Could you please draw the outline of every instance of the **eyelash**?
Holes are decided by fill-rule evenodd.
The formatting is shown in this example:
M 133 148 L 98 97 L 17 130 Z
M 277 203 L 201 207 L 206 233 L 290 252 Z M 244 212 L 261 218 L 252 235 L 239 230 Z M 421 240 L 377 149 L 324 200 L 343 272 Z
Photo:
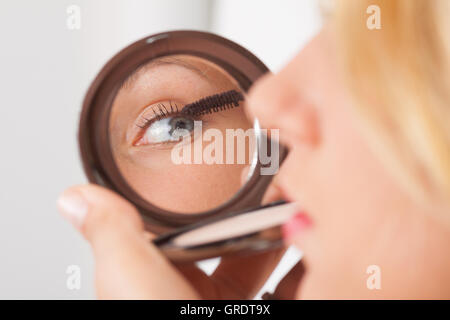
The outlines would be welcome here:
M 168 109 L 164 103 L 159 103 L 155 105 L 157 106 L 152 106 L 151 109 L 154 113 L 155 117 L 149 119 L 142 115 L 140 118 L 145 122 L 142 124 L 137 124 L 135 125 L 143 130 L 147 128 L 154 122 L 169 117 L 169 116 L 178 115 L 182 114 L 182 113 L 179 109 L 177 104 L 170 101 L 169 102 L 169 107 Z
M 243 94 L 235 90 L 231 90 L 206 97 L 189 104 L 185 105 L 183 109 L 179 111 L 178 105 L 169 101 L 170 110 L 163 103 L 159 103 L 155 106 L 151 107 L 155 117 L 149 119 L 141 115 L 141 117 L 144 121 L 143 125 L 135 124 L 143 130 L 149 127 L 153 122 L 175 115 L 183 115 L 187 117 L 190 117 L 195 120 L 199 119 L 200 116 L 233 108 L 239 106 L 239 102 L 244 100 Z M 155 111 L 155 107 L 157 107 L 157 111 Z

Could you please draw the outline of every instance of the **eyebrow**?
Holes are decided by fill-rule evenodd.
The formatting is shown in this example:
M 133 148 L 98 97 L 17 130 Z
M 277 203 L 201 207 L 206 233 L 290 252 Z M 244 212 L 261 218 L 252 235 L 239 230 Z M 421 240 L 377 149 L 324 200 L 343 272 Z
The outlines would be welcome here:
M 153 68 L 164 65 L 173 65 L 180 66 L 194 72 L 203 78 L 208 79 L 205 72 L 201 70 L 197 67 L 187 62 L 177 58 L 165 57 L 167 58 L 161 58 L 151 61 L 140 66 L 131 74 L 124 80 L 119 89 L 126 89 L 132 87 L 142 74 Z

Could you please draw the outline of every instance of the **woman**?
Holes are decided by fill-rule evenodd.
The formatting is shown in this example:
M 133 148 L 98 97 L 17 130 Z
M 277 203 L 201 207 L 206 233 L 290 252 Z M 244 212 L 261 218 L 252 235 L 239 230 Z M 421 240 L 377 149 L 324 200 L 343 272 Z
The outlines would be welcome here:
M 325 29 L 278 74 L 265 76 L 251 90 L 248 102 L 251 112 L 266 128 L 280 128 L 281 141 L 291 149 L 273 184 L 273 190 L 279 190 L 292 200 L 300 203 L 305 210 L 284 226 L 285 241 L 300 248 L 304 252 L 305 274 L 300 283 L 300 268 L 296 268 L 283 280 L 275 294 L 275 298 L 450 298 L 450 256 L 447 251 L 450 238 L 450 47 L 448 40 L 449 25 L 445 18 L 450 14 L 448 1 L 346 1 L 338 2 Z M 192 266 L 176 269 L 163 258 L 155 247 L 149 245 L 139 215 L 130 204 L 111 192 L 96 186 L 89 185 L 74 187 L 63 193 L 59 201 L 61 212 L 69 217 L 92 245 L 97 264 L 97 287 L 99 298 L 189 299 L 194 298 L 251 298 L 267 276 L 278 253 L 269 253 L 247 258 L 226 258 L 212 276 L 208 277 Z M 381 29 L 368 29 L 366 8 L 374 4 L 378 5 L 381 13 Z

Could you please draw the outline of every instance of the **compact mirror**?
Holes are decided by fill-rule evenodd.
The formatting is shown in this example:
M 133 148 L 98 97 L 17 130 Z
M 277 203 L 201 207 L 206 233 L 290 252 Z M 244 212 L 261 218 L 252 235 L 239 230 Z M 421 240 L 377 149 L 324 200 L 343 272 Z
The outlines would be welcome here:
M 85 99 L 81 116 L 79 136 L 80 148 L 85 171 L 90 181 L 111 188 L 136 205 L 146 222 L 147 229 L 160 234 L 210 217 L 258 206 L 272 175 L 262 173 L 262 168 L 274 165 L 268 161 L 260 161 L 267 158 L 267 150 L 273 146 L 260 130 L 257 120 L 250 121 L 246 115 L 246 93 L 254 81 L 269 70 L 254 55 L 231 41 L 209 33 L 190 31 L 176 31 L 154 35 L 136 42 L 121 51 L 105 65 L 90 87 Z M 283 156 L 284 150 L 276 156 Z
M 189 213 L 196 214 L 210 210 L 225 203 L 234 196 L 251 173 L 254 152 L 255 138 L 252 123 L 246 118 L 243 90 L 229 74 L 218 66 L 204 59 L 189 55 L 173 55 L 155 59 L 143 65 L 130 75 L 120 88 L 114 100 L 110 116 L 109 130 L 111 147 L 115 161 L 121 173 L 129 185 L 145 200 L 165 210 L 181 213 Z

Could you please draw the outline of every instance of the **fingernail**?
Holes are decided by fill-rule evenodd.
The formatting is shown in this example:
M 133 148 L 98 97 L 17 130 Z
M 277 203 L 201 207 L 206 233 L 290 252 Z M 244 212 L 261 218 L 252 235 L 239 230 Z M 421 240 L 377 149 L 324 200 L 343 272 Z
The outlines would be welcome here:
M 311 226 L 311 221 L 307 215 L 303 212 L 298 212 L 300 213 L 295 214 L 291 219 L 282 226 L 282 231 L 284 239 L 286 240 L 290 239 L 301 232 L 302 232 L 307 229 Z
M 86 201 L 80 192 L 72 189 L 64 191 L 57 201 L 58 207 L 62 215 L 67 219 L 77 228 L 81 228 L 83 222 L 88 210 L 88 205 Z

